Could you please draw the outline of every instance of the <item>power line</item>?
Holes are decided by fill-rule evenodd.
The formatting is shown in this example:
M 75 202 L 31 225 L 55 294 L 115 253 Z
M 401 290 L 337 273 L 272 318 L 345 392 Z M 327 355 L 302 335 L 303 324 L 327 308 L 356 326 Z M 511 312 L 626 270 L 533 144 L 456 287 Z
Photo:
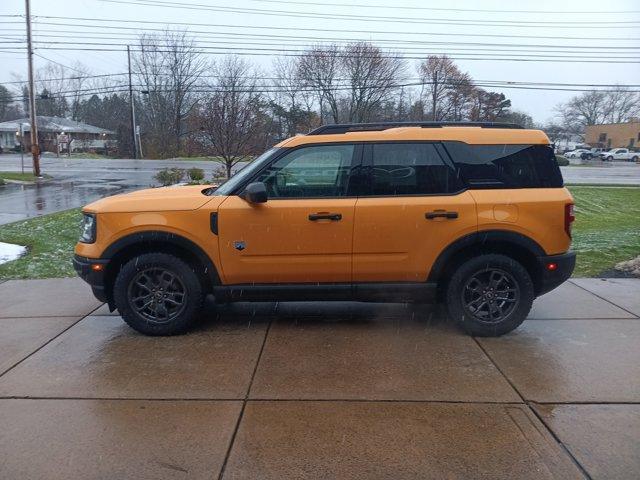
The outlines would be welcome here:
M 248 34 L 241 34 L 224 33 L 202 36 L 194 35 L 193 39 L 200 43 L 257 44 L 245 41 L 229 42 L 223 42 L 219 40 L 233 38 L 237 35 L 250 37 L 249 40 L 273 39 L 288 42 L 300 40 L 325 40 L 329 42 L 338 44 L 362 42 L 378 44 L 384 44 L 388 43 L 395 44 L 403 44 L 403 48 L 409 49 L 415 47 L 405 47 L 404 44 L 415 45 L 455 46 L 459 48 L 463 46 L 480 46 L 507 48 L 511 51 L 532 51 L 536 52 L 547 51 L 561 53 L 589 53 L 580 51 L 558 50 L 564 48 L 587 50 L 597 50 L 599 54 L 624 53 L 628 50 L 640 50 L 640 46 L 612 46 L 558 45 L 487 43 L 479 42 L 442 42 L 410 40 L 377 39 L 373 41 L 361 38 L 331 38 L 278 35 Z M 87 32 L 65 31 L 65 34 L 40 34 L 40 29 L 36 33 L 39 39 L 38 43 L 54 43 L 45 38 L 74 38 L 104 40 L 111 39 L 113 35 L 125 36 L 122 40 L 130 40 L 137 43 L 140 37 L 136 34 L 120 32 L 98 33 L 103 36 L 83 35 Z M 279 43 L 273 42 L 266 43 L 264 42 L 259 45 L 279 45 Z M 6 43 L 21 43 L 14 40 Z M 281 45 L 293 46 L 290 42 Z M 535 48 L 535 50 L 523 50 L 526 48 Z M 202 40 L 207 38 L 216 40 Z M 59 32 L 61 30 L 49 30 Z M 73 43 L 85 43 L 79 41 Z
M 578 87 L 599 88 L 603 87 L 624 88 L 640 87 L 640 84 L 624 84 L 616 83 L 612 84 L 592 83 L 575 83 L 553 82 L 515 81 L 510 80 L 477 80 L 477 82 L 491 84 L 502 84 L 518 86 L 544 86 L 567 87 Z M 87 79 L 109 77 L 124 76 L 128 74 L 126 71 L 121 73 L 117 73 L 94 75 L 73 76 L 69 77 L 43 79 L 39 82 L 45 82 L 71 80 Z M 151 73 L 133 71 L 132 74 L 143 77 L 146 76 L 152 77 L 171 76 L 170 73 L 155 72 Z M 250 78 L 256 80 L 265 80 L 282 81 L 283 77 L 265 76 L 251 76 Z M 198 78 L 224 78 L 218 75 L 201 74 Z M 11 81 L 9 82 L 0 82 L 3 84 L 23 84 L 27 81 Z M 347 82 L 349 79 L 345 77 L 338 77 L 334 80 L 338 82 Z M 419 80 L 418 77 L 407 77 L 411 80 Z M 141 83 L 136 86 L 146 86 Z M 100 88 L 111 88 L 109 87 L 97 87 Z M 65 66 L 67 65 L 59 64 Z
M 301 12 L 282 10 L 211 6 L 207 5 L 190 3 L 189 4 L 156 0 L 98 0 L 107 3 L 160 7 L 187 10 L 212 11 L 232 13 L 253 14 L 282 17 L 327 19 L 369 22 L 380 22 L 405 23 L 438 25 L 477 26 L 489 27 L 502 26 L 526 27 L 607 29 L 614 28 L 637 28 L 638 21 L 554 21 L 518 21 L 480 20 L 423 18 L 405 17 L 340 14 L 332 14 L 308 12 Z
M 482 55 L 486 52 L 493 53 L 498 52 L 502 55 L 510 57 L 517 56 L 512 54 L 520 54 L 527 53 L 531 57 L 560 58 L 579 58 L 594 59 L 601 58 L 601 54 L 606 54 L 612 59 L 634 59 L 638 57 L 627 57 L 619 56 L 633 52 L 621 51 L 598 52 L 596 56 L 585 51 L 565 50 L 547 50 L 514 48 L 505 51 L 504 48 L 476 47 L 467 47 L 455 46 L 458 51 L 466 51 L 459 54 L 470 55 Z M 267 42 L 229 41 L 215 40 L 217 41 L 200 41 L 197 48 L 210 49 L 248 50 L 250 49 L 280 51 L 282 48 L 266 48 L 270 46 L 298 47 L 309 51 L 315 46 L 311 44 L 282 44 L 275 42 Z M 84 40 L 61 41 L 57 40 L 37 41 L 38 44 L 55 45 L 82 45 L 105 46 L 127 46 L 127 43 L 101 42 L 91 42 Z M 425 46 L 403 46 L 399 54 L 409 51 L 415 50 L 417 54 L 425 54 Z M 144 48 L 154 48 L 157 44 L 137 44 Z M 20 41 L 0 41 L 0 44 L 5 43 L 20 44 Z M 446 50 L 437 54 L 458 54 Z M 553 55 L 556 53 L 564 53 L 570 55 Z M 212 44 L 217 46 L 208 46 L 199 44 Z M 397 47 L 386 47 L 392 49 L 397 50 Z M 251 47 L 243 47 L 239 45 L 248 45 Z M 431 54 L 436 52 L 429 51 L 426 54 Z M 224 47 L 217 45 L 232 45 Z
M 317 2 L 304 2 L 288 0 L 251 0 L 249 1 L 264 3 L 289 4 L 304 5 L 304 6 L 315 5 L 324 7 L 329 6 L 353 7 L 360 8 L 372 8 L 414 10 L 441 11 L 464 12 L 508 13 L 523 13 L 546 14 L 553 14 L 557 15 L 566 14 L 599 14 L 617 14 L 640 13 L 640 10 L 614 11 L 564 11 L 554 10 L 550 11 L 538 10 L 508 10 L 474 9 L 452 8 L 416 7 L 417 6 L 384 5 L 368 4 L 337 3 Z
M 447 55 L 454 60 L 512 61 L 520 62 L 583 63 L 612 64 L 631 64 L 640 63 L 640 57 L 615 57 L 611 60 L 603 59 L 599 56 L 559 55 L 528 55 L 524 57 L 512 56 L 506 53 L 502 53 L 498 56 L 490 56 L 490 54 L 442 51 L 438 52 L 430 51 L 419 55 L 420 52 L 416 52 L 412 55 L 382 55 L 381 58 L 401 58 L 413 60 L 422 60 L 429 55 Z M 292 57 L 303 56 L 310 53 L 306 50 L 295 50 L 283 48 L 250 47 L 198 47 L 194 52 L 206 55 L 227 55 L 231 53 L 241 56 L 271 56 L 276 55 L 286 57 Z M 70 51 L 120 52 L 121 48 L 108 48 L 108 46 L 123 46 L 127 44 L 96 44 L 106 46 L 82 47 L 67 46 L 63 47 L 42 46 L 38 47 L 39 50 L 64 51 Z M 153 48 L 153 52 L 162 53 L 176 53 L 181 51 L 174 49 Z M 11 47 L 4 50 L 8 52 L 21 50 L 15 47 Z M 338 53 L 335 57 L 349 57 L 349 55 Z M 132 51 L 140 52 L 145 51 L 139 48 Z M 83 42 L 83 44 L 90 44 L 90 42 Z
M 609 41 L 638 41 L 640 37 L 615 37 L 609 36 L 603 37 L 587 36 L 583 37 L 569 36 L 553 36 L 506 34 L 492 34 L 433 32 L 413 32 L 406 30 L 400 31 L 374 30 L 338 29 L 322 28 L 296 27 L 296 31 L 323 32 L 377 34 L 406 35 L 437 36 L 474 37 L 509 38 L 521 38 L 555 40 L 569 39 L 574 40 Z M 86 21 L 108 23 L 134 23 L 139 26 L 134 27 L 88 24 L 43 22 L 38 20 L 37 25 L 68 26 L 84 27 L 94 29 L 98 27 L 106 29 L 124 29 L 140 31 L 139 24 L 157 24 L 174 27 L 176 26 L 183 27 L 234 28 L 239 26 L 232 24 L 219 24 L 184 22 L 168 22 L 145 20 L 111 19 L 88 17 L 39 16 L 39 18 L 58 20 Z M 243 29 L 282 30 L 290 32 L 292 27 L 262 26 L 255 26 L 243 25 Z M 164 28 L 154 30 L 162 32 L 168 29 Z

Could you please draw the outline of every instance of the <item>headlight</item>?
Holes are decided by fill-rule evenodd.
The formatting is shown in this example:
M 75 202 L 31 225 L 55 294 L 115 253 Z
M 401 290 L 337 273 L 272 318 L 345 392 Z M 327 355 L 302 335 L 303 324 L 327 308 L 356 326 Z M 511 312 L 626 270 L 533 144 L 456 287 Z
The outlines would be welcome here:
M 81 232 L 79 241 L 83 243 L 94 243 L 96 239 L 96 218 L 95 214 L 83 213 L 83 217 L 81 227 Z

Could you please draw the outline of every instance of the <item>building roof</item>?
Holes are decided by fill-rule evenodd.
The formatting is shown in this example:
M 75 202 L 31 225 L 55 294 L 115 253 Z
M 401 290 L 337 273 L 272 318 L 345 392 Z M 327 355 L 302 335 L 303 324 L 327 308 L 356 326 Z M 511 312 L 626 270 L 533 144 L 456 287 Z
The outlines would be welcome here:
M 43 132 L 59 132 L 72 133 L 105 134 L 109 135 L 116 134 L 113 131 L 87 124 L 60 117 L 37 116 L 38 127 L 38 131 Z M 21 123 L 25 124 L 24 131 L 30 131 L 30 123 L 29 118 L 22 118 L 14 120 L 0 123 L 0 131 L 11 131 L 15 132 L 19 130 Z

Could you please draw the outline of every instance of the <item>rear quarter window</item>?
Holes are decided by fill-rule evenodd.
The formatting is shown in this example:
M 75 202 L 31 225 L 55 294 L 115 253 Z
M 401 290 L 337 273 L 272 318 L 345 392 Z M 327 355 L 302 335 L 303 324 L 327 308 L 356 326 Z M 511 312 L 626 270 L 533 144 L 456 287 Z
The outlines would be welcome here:
M 510 144 L 488 145 L 471 145 L 460 142 L 446 142 L 445 146 L 454 163 L 459 170 L 461 176 L 471 188 L 550 188 L 563 186 L 562 176 L 556 160 L 552 147 L 547 145 Z

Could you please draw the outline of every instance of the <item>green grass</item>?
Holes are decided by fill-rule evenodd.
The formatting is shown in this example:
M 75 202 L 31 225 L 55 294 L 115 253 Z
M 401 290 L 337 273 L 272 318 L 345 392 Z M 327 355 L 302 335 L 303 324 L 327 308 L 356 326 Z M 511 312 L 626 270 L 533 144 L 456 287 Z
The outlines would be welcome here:
M 31 173 L 9 172 L 0 172 L 0 180 L 13 180 L 30 182 L 37 181 L 38 177 L 35 176 Z M 47 175 L 43 175 L 43 178 L 51 178 Z
M 77 152 L 71 154 L 71 158 L 76 158 L 99 159 L 108 159 L 117 158 L 119 157 L 108 156 L 92 152 Z M 61 158 L 64 157 L 69 157 L 65 154 L 61 154 Z
M 640 188 L 613 187 L 570 186 L 576 201 L 576 220 L 573 231 L 573 248 L 579 253 L 575 276 L 595 276 L 614 267 L 616 263 L 633 258 L 640 255 Z M 75 275 L 71 262 L 74 246 L 79 235 L 80 209 L 74 209 L 0 226 L 0 241 L 27 246 L 29 251 L 24 257 L 0 266 L 0 279 L 21 278 L 45 278 L 71 276 Z
M 79 235 L 80 215 L 80 209 L 73 209 L 0 226 L 0 241 L 10 243 L 27 246 L 29 252 L 19 259 L 0 265 L 0 279 L 35 278 L 46 278 L 74 276 L 75 274 L 71 261 L 73 254 L 73 249 Z
M 573 248 L 578 254 L 577 265 L 573 276 L 595 276 L 614 267 L 617 262 L 634 258 L 640 254 L 640 188 L 572 186 L 569 188 L 575 199 L 576 207 L 576 221 L 573 228 Z

